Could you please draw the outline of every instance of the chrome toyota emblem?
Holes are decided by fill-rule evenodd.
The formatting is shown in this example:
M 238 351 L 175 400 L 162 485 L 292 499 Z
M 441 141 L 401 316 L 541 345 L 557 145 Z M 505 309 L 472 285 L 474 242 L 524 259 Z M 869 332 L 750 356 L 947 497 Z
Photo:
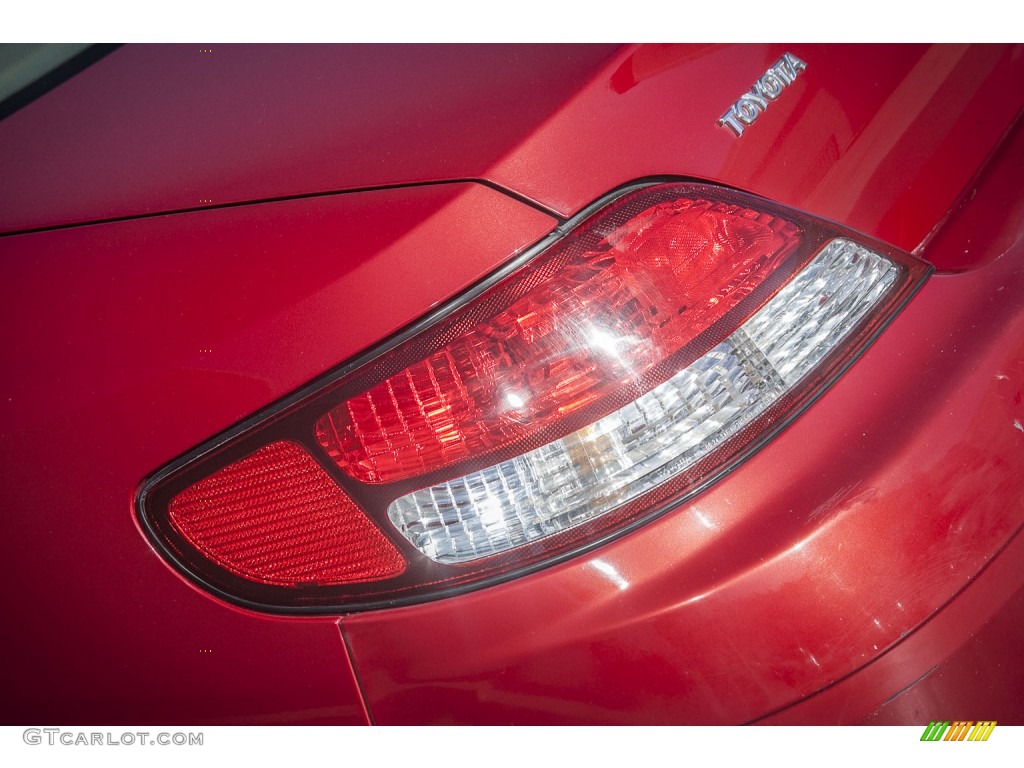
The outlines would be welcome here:
M 800 73 L 806 70 L 807 64 L 792 54 L 787 52 L 756 82 L 748 92 L 741 96 L 719 120 L 718 124 L 731 130 L 737 137 L 742 135 L 746 127 L 752 124 L 767 107 L 780 96 L 784 89 L 793 83 Z

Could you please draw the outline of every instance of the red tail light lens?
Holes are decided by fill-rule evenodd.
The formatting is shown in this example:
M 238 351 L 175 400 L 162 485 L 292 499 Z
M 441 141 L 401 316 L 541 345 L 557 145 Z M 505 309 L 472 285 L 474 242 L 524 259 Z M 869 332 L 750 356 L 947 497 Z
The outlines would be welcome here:
M 654 367 L 688 345 L 728 314 L 791 254 L 801 241 L 798 228 L 786 220 L 737 205 L 698 197 L 640 197 L 608 218 L 609 233 L 597 240 L 594 230 L 581 231 L 532 266 L 536 277 L 520 289 L 524 294 L 500 297 L 511 306 L 481 317 L 471 330 L 365 392 L 332 409 L 316 424 L 319 441 L 344 472 L 365 483 L 386 483 L 413 477 L 509 446 L 542 432 L 550 439 L 568 432 L 565 416 L 585 408 L 594 417 L 605 415 L 624 386 L 634 388 Z
M 701 185 L 677 183 L 636 188 L 569 224 L 555 242 L 527 256 L 372 356 L 323 379 L 254 420 L 157 475 L 143 488 L 138 504 L 147 530 L 172 561 L 208 588 L 234 601 L 277 610 L 322 610 L 376 607 L 426 599 L 493 582 L 556 561 L 664 511 L 741 460 L 785 424 L 856 356 L 927 275 L 927 265 L 877 244 L 865 248 L 844 231 L 747 195 Z

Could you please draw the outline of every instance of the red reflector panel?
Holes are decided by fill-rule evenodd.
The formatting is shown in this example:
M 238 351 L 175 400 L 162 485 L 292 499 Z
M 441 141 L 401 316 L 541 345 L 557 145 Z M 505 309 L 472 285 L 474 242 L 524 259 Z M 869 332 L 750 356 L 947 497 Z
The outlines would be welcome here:
M 646 381 L 648 372 L 713 326 L 750 294 L 798 246 L 802 232 L 796 225 L 772 215 L 734 204 L 675 195 L 652 203 L 651 196 L 629 196 L 602 213 L 596 228 L 566 238 L 532 268 L 534 275 L 510 301 L 482 302 L 485 312 L 472 329 L 364 393 L 331 409 L 315 425 L 318 441 L 345 472 L 364 483 L 387 483 L 423 474 L 505 446 L 544 431 L 546 440 L 556 438 L 565 416 L 587 407 L 595 420 L 622 405 L 611 401 L 628 384 L 646 391 L 660 381 Z
M 178 494 L 169 504 L 169 518 L 174 529 L 206 557 L 241 577 L 266 584 L 293 586 L 303 584 L 342 584 L 375 581 L 400 575 L 406 568 L 404 557 L 304 449 L 293 443 L 281 441 L 269 444 L 245 458 L 223 468 Z

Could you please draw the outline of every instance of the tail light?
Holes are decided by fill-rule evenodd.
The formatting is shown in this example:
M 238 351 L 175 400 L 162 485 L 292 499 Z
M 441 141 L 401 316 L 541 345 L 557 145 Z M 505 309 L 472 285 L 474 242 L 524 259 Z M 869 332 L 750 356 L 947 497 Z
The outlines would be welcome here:
M 206 588 L 232 601 L 264 609 L 292 611 L 352 610 L 415 602 L 500 581 L 563 559 L 658 515 L 721 476 L 775 434 L 847 367 L 926 278 L 929 267 L 911 257 L 759 198 L 704 185 L 670 183 L 633 188 L 568 223 L 554 238 L 378 351 L 337 371 L 153 476 L 139 493 L 138 508 L 148 534 L 169 559 Z

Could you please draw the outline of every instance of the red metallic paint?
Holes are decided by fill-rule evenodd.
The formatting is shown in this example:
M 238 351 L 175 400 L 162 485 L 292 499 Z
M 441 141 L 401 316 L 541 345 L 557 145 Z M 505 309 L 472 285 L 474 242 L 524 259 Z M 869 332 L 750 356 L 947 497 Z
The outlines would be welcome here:
M 287 621 L 230 609 L 189 586 L 152 551 L 133 520 L 133 493 L 146 474 L 242 417 L 414 319 L 545 233 L 554 223 L 545 216 L 479 184 L 459 184 L 328 197 L 192 213 L 0 238 L 0 259 L 6 264 L 0 333 L 5 375 L 0 441 L 5 532 L 0 548 L 5 587 L 5 692 L 0 721 L 8 723 L 358 722 L 364 715 L 333 619 Z M 433 269 L 423 270 L 424 253 L 431 253 Z
M 207 210 L 1 237 L 4 389 L 0 404 L 5 609 L 3 722 L 89 724 L 224 722 L 745 722 L 905 722 L 994 716 L 971 708 L 994 701 L 1000 721 L 1024 722 L 1022 668 L 1004 631 L 1022 626 L 1020 527 L 1024 522 L 1024 343 L 1024 252 L 1017 172 L 1024 160 L 1024 135 L 1018 129 L 981 180 L 974 176 L 1020 111 L 1021 47 L 684 46 L 680 47 L 262 48 L 125 47 L 0 123 L 0 230 L 9 232 L 183 209 Z M 486 185 L 464 182 L 219 208 L 228 203 L 427 181 L 481 178 L 567 216 L 620 184 L 650 174 L 722 181 L 849 225 L 909 250 L 920 245 L 970 184 L 965 200 L 923 250 L 924 257 L 957 274 L 937 275 L 838 384 L 763 451 L 695 501 L 589 555 L 498 587 L 418 606 L 343 617 L 339 618 L 274 618 L 229 607 L 187 583 L 152 551 L 132 517 L 132 495 L 154 469 L 421 316 L 547 233 L 557 220 Z M 714 122 L 787 49 L 808 62 L 808 69 L 738 141 Z
M 486 169 L 562 106 L 615 50 L 612 46 L 527 46 L 221 45 L 215 46 L 151 45 L 125 46 L 5 121 L 0 132 L 0 164 L 7 178 L 0 190 L 0 232 L 301 194 L 485 176 Z
M 489 179 L 567 217 L 620 184 L 649 175 L 677 175 L 729 184 L 851 226 L 907 250 L 915 249 L 953 202 L 1021 109 L 1018 84 L 1024 76 L 1024 47 L 996 45 L 876 46 L 759 44 L 740 46 L 379 46 L 215 46 L 211 54 L 195 46 L 126 46 L 5 121 L 0 132 L 0 164 L 6 175 L 0 191 L 0 232 L 291 195 L 460 178 Z M 808 63 L 806 70 L 738 141 L 717 119 L 788 49 Z
M 1024 538 L 1019 531 L 1005 549 L 947 607 L 873 663 L 821 693 L 765 719 L 758 724 L 832 724 L 854 722 L 875 725 L 895 725 L 927 723 L 934 719 L 963 720 L 992 719 L 1004 724 L 1021 724 L 1021 691 L 1024 684 L 1024 655 L 1020 651 L 1020 633 L 1024 618 L 1024 590 L 1019 586 L 1024 580 Z
M 732 185 L 861 230 L 906 250 L 913 250 L 950 206 L 1022 108 L 1017 83 L 1024 74 L 1024 48 L 985 46 L 877 46 L 803 45 L 643 46 L 621 52 L 574 98 L 490 170 L 486 177 L 563 213 L 574 211 L 607 189 L 644 175 L 674 173 Z M 788 49 L 809 65 L 738 140 L 715 122 Z

